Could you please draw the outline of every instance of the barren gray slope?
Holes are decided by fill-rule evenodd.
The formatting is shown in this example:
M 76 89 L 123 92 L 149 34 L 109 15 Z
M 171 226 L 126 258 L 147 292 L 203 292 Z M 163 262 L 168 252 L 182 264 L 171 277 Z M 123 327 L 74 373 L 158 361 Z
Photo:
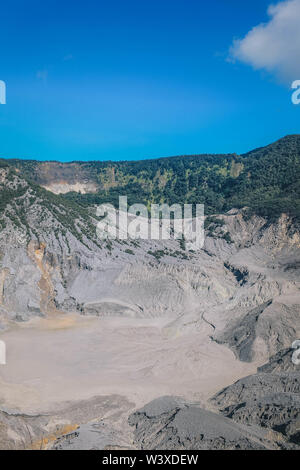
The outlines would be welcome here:
M 292 363 L 291 350 L 284 350 L 271 358 L 268 364 L 260 368 L 258 373 L 240 380 L 216 394 L 211 401 L 223 414 L 237 422 L 247 424 L 254 424 L 282 432 L 288 438 L 290 442 L 300 446 L 300 368 Z M 290 364 L 288 368 L 287 361 L 289 358 Z
M 142 449 L 170 449 L 185 450 L 240 449 L 274 449 L 279 448 L 278 444 L 280 437 L 275 435 L 267 437 L 267 432 L 259 428 L 240 425 L 222 416 L 188 403 L 181 403 L 173 397 L 162 397 L 148 404 L 143 408 L 137 411 L 129 417 L 129 424 L 134 427 L 135 442 Z
M 51 448 L 55 443 L 58 449 L 68 445 L 68 441 L 75 443 L 77 437 L 83 434 L 82 448 L 92 449 L 97 444 L 98 448 L 103 448 L 107 445 L 117 445 L 130 446 L 131 440 L 130 428 L 127 424 L 127 416 L 133 404 L 121 396 L 115 395 L 94 397 L 88 400 L 76 401 L 72 403 L 61 403 L 55 411 L 49 413 L 35 414 L 28 414 L 10 410 L 0 410 L 0 449 L 31 449 L 35 450 Z
M 274 355 L 270 357 L 269 361 L 265 364 L 257 368 L 257 373 L 267 373 L 290 372 L 297 372 L 299 368 L 294 364 L 292 360 L 292 356 L 295 350 L 291 348 L 287 348 L 280 351 Z

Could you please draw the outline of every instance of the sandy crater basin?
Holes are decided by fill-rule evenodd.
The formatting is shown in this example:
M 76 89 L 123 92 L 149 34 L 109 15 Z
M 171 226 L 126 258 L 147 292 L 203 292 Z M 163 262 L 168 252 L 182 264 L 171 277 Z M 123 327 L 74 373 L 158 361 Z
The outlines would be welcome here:
M 183 335 L 180 331 L 170 334 L 167 324 L 172 319 L 141 319 L 82 316 L 75 314 L 63 314 L 45 318 L 35 318 L 26 323 L 12 325 L 10 329 L 0 335 L 0 339 L 5 340 L 7 351 L 7 364 L 0 367 L 0 407 L 5 409 L 36 413 L 56 410 L 62 403 L 91 398 L 98 395 L 120 394 L 140 406 L 157 397 L 164 395 L 178 395 L 203 402 L 215 392 L 239 379 L 256 371 L 256 364 L 248 364 L 238 361 L 227 347 L 212 342 L 209 337 L 208 325 L 204 325 L 202 330 L 193 334 Z

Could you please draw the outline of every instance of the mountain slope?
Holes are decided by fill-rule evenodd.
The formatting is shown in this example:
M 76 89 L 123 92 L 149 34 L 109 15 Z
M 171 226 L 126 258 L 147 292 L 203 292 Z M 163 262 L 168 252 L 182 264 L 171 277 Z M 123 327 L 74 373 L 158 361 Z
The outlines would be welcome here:
M 66 198 L 76 202 L 85 207 L 95 203 L 111 202 L 117 205 L 119 194 L 127 195 L 130 204 L 140 202 L 147 204 L 165 202 L 170 203 L 205 203 L 206 214 L 226 212 L 234 207 L 248 206 L 253 213 L 273 218 L 285 212 L 298 219 L 300 215 L 300 135 L 290 135 L 272 144 L 240 156 L 235 154 L 219 155 L 201 155 L 170 157 L 132 162 L 102 162 L 98 161 L 65 163 L 53 162 L 41 162 L 25 160 L 8 160 L 7 162 L 19 171 L 26 178 L 55 192 L 67 193 Z

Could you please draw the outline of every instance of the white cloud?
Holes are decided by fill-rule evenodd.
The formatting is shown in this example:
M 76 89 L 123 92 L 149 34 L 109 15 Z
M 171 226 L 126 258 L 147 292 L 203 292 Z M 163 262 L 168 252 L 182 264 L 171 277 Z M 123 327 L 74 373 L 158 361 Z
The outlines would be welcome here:
M 258 25 L 251 29 L 243 39 L 234 40 L 230 52 L 230 57 L 241 61 L 251 65 L 256 69 L 263 69 L 276 74 L 281 80 L 290 81 L 300 79 L 300 0 L 286 0 L 274 5 L 270 5 L 268 9 L 269 21 Z

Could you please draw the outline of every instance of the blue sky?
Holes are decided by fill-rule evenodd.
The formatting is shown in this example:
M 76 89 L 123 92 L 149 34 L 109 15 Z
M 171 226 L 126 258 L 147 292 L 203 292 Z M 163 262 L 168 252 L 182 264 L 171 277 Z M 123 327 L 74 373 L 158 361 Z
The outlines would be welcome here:
M 242 152 L 267 144 L 287 134 L 300 133 L 300 107 L 291 103 L 290 83 L 265 69 L 255 70 L 250 63 L 228 60 L 230 46 L 235 38 L 242 38 L 256 25 L 268 21 L 267 9 L 271 1 L 259 0 L 202 0 L 78 1 L 12 1 L 1 4 L 1 19 L 0 42 L 1 46 L 0 79 L 7 83 L 7 105 L 0 105 L 0 155 L 4 157 L 67 161 L 96 159 L 103 160 L 139 159 L 180 154 Z

